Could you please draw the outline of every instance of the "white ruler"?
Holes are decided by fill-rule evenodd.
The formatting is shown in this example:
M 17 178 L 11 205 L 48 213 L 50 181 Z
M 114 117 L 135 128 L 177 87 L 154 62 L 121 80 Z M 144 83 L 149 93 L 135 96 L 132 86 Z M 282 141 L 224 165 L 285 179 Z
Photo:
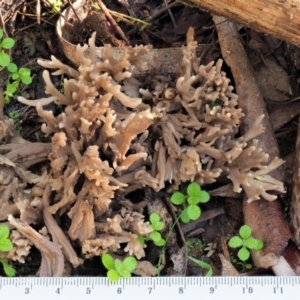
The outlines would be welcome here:
M 295 299 L 300 300 L 300 277 L 193 277 L 174 277 L 144 278 L 138 277 L 127 279 L 122 279 L 116 283 L 110 282 L 107 278 L 101 277 L 74 277 L 52 278 L 35 278 L 31 277 L 13 278 L 6 278 L 2 277 L 0 280 L 0 299 L 35 300 L 51 299 L 80 300 L 94 299 L 101 300 L 113 300 L 117 299 L 128 300 L 160 299 L 167 300 L 187 299 L 192 300 L 219 299 L 229 300 L 260 299 L 286 299 L 291 300 Z

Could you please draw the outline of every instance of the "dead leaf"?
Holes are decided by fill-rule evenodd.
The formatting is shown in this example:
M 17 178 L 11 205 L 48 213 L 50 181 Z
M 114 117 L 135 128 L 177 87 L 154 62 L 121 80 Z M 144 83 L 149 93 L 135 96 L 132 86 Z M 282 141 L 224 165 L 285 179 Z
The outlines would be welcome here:
M 149 276 L 156 276 L 158 272 L 158 269 L 152 265 L 149 261 L 138 261 L 138 263 L 136 269 L 133 271 L 132 272 L 133 274 L 146 277 Z
M 186 248 L 185 246 L 181 248 L 180 249 L 176 254 L 172 254 L 170 257 L 170 258 L 174 264 L 174 271 L 181 274 L 185 274 L 185 272 L 187 265 Z
M 231 263 L 223 254 L 219 254 L 219 257 L 221 261 L 222 265 L 222 276 L 238 276 L 239 274 L 238 272 Z

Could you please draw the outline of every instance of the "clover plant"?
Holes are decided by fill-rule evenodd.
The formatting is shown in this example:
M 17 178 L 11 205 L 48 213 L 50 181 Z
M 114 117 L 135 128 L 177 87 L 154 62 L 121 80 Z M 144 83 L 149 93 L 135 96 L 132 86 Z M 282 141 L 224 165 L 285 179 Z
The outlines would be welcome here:
M 209 201 L 210 197 L 210 195 L 205 191 L 201 190 L 201 189 L 200 185 L 194 182 L 188 185 L 187 191 L 187 195 L 184 194 L 178 191 L 174 192 L 172 196 L 171 197 L 171 202 L 176 205 L 183 205 L 184 207 L 183 211 L 181 213 L 180 218 L 182 222 L 187 223 L 191 220 L 196 220 L 200 217 L 201 213 L 201 209 L 198 204 L 201 203 L 205 203 Z
M 137 266 L 137 260 L 133 257 L 128 257 L 123 260 L 125 261 L 122 261 L 118 259 L 114 259 L 111 255 L 107 254 L 103 254 L 101 258 L 103 264 L 108 271 L 107 273 L 107 277 L 112 281 L 117 281 L 122 277 L 126 278 L 130 278 L 131 277 L 131 273 Z
M 6 88 L 4 92 L 4 99 L 5 103 L 9 103 L 9 100 L 15 93 L 18 90 L 20 82 L 21 82 L 26 85 L 31 83 L 32 81 L 31 75 L 31 70 L 23 67 L 19 69 L 18 68 L 14 63 L 10 63 L 7 67 L 7 68 L 10 73 L 5 83 L 6 84 Z
M 149 238 L 153 241 L 156 246 L 161 246 L 165 245 L 165 240 L 162 238 L 160 233 L 158 232 L 164 228 L 164 223 L 160 221 L 160 218 L 158 214 L 156 213 L 152 213 L 150 216 L 150 223 L 149 227 L 150 227 L 154 230 L 149 234 Z
M 231 248 L 242 248 L 238 251 L 237 255 L 241 261 L 246 261 L 250 256 L 250 251 L 247 249 L 257 250 L 261 250 L 263 247 L 263 243 L 261 240 L 251 237 L 251 235 L 252 231 L 250 227 L 246 225 L 244 225 L 240 228 L 239 233 L 240 236 L 235 236 L 233 237 L 229 240 L 228 245 Z
M 18 69 L 17 65 L 11 62 L 10 55 L 5 52 L 5 50 L 9 50 L 14 46 L 15 42 L 12 38 L 7 37 L 3 39 L 4 32 L 0 27 L 0 68 L 2 69 L 6 67 L 9 73 L 7 80 L 5 81 L 4 98 L 5 103 L 9 103 L 9 100 L 14 94 L 18 89 L 21 82 L 26 85 L 32 83 L 31 71 L 30 69 L 22 67 Z
M 152 240 L 156 246 L 164 246 L 166 242 L 162 237 L 159 231 L 163 229 L 164 227 L 164 223 L 160 221 L 160 218 L 158 214 L 156 213 L 152 213 L 150 216 L 150 221 L 149 228 L 153 229 L 152 230 L 147 236 L 139 236 L 138 239 L 141 244 L 143 244 L 147 241 Z
M 0 225 L 0 251 L 4 252 L 8 252 L 9 251 L 13 248 L 13 244 L 12 243 L 9 239 L 9 228 L 6 226 L 2 225 L 1 227 Z M 2 264 L 5 274 L 10 277 L 15 275 L 15 269 L 10 266 L 1 258 L 0 259 L 0 263 Z
M 3 39 L 4 33 L 4 32 L 0 27 L 0 66 L 1 68 L 6 67 L 10 64 L 10 56 L 4 51 L 10 49 L 14 46 L 15 42 L 13 39 L 8 37 L 4 38 Z

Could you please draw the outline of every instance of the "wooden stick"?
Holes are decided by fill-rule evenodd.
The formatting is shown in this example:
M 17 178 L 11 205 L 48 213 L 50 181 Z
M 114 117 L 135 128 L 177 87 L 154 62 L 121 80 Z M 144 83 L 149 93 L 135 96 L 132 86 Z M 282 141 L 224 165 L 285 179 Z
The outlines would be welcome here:
M 119 26 L 110 13 L 102 1 L 103 0 L 97 0 L 97 2 L 99 6 L 104 13 L 106 17 L 110 22 L 120 36 L 125 42 L 128 46 L 130 44 L 129 41 L 123 31 Z
M 273 130 L 269 121 L 263 98 L 257 83 L 243 45 L 236 27 L 234 23 L 227 21 L 222 17 L 214 16 L 214 20 L 217 30 L 223 58 L 230 68 L 233 75 L 236 86 L 236 90 L 239 97 L 239 106 L 245 114 L 241 126 L 241 133 L 243 134 L 249 130 L 258 116 L 264 114 L 265 117 L 262 123 L 265 128 L 265 132 L 255 138 L 259 140 L 259 146 L 267 152 L 270 156 L 270 160 L 279 154 L 278 147 Z M 287 245 L 290 238 L 290 233 L 282 211 L 281 206 L 278 200 L 270 202 L 262 199 L 249 204 L 244 198 L 243 206 L 245 223 L 251 227 L 254 236 L 264 241 L 264 247 L 263 251 L 256 251 L 252 253 L 252 257 L 257 267 L 266 268 L 276 266 L 283 251 Z M 277 169 L 270 174 L 279 180 L 283 180 L 282 175 Z
M 219 15 L 224 16 L 235 22 L 258 31 L 267 33 L 291 43 L 300 46 L 300 0 L 219 0 L 178 0 L 178 1 L 188 5 L 198 6 L 198 7 L 209 11 Z

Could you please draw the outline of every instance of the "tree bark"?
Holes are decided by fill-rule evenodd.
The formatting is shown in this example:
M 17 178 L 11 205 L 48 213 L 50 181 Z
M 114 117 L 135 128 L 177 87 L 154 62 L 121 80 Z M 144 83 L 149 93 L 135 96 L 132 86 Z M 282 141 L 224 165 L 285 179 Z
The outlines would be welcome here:
M 218 15 L 224 16 L 233 21 L 261 32 L 267 33 L 293 44 L 300 46 L 300 0 L 219 0 L 177 0 L 187 5 L 198 6 L 198 7 L 209 11 Z

